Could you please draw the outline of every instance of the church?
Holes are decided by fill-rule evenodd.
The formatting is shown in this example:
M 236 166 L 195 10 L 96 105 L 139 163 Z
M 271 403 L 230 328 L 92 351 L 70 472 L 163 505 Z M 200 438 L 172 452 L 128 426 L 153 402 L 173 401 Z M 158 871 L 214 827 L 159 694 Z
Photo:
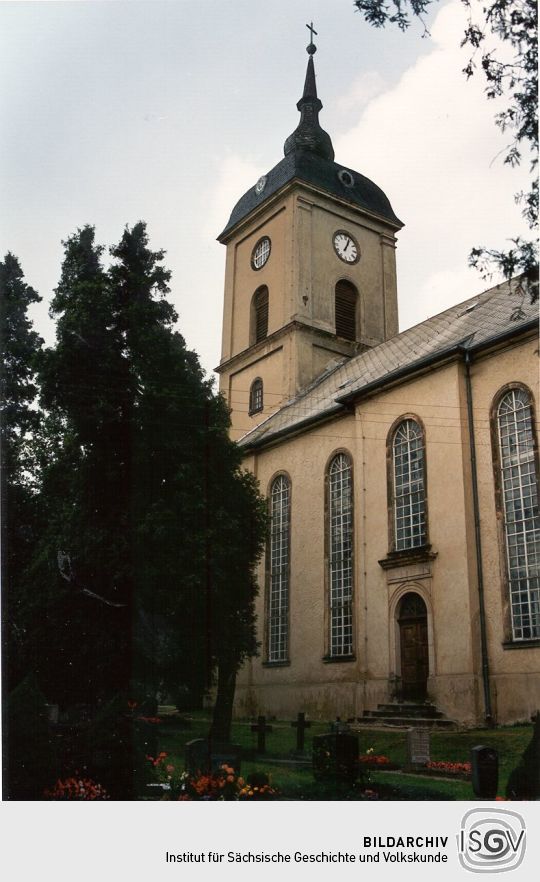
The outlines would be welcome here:
M 299 125 L 284 143 L 284 157 L 240 198 L 218 240 L 226 246 L 226 259 L 220 388 L 231 409 L 232 434 L 268 500 L 270 523 L 266 552 L 260 565 L 257 616 L 260 654 L 246 663 L 237 677 L 235 715 L 267 714 L 290 719 L 302 710 L 315 719 L 383 719 L 394 710 L 468 725 L 497 724 L 526 720 L 540 707 L 540 530 L 536 413 L 538 357 L 537 311 L 516 281 L 499 285 L 399 333 L 396 270 L 396 237 L 403 225 L 384 192 L 365 175 L 336 163 L 331 139 L 321 126 L 313 57 L 317 47 L 310 41 Z

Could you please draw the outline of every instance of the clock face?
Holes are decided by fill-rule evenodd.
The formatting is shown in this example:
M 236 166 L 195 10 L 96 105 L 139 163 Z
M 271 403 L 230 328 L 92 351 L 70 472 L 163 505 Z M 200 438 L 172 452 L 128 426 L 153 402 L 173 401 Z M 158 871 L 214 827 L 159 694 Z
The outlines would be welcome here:
M 340 230 L 333 235 L 333 245 L 336 253 L 340 259 L 349 264 L 354 264 L 360 259 L 360 249 L 354 237 L 348 231 Z
M 257 270 L 262 268 L 266 263 L 270 255 L 271 243 L 269 237 L 265 236 L 257 242 L 252 252 L 251 259 L 251 265 L 253 269 Z

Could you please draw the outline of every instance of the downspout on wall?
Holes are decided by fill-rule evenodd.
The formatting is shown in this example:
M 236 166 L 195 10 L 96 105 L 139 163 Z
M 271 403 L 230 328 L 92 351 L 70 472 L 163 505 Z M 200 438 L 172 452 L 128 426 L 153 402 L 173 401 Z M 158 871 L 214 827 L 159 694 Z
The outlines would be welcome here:
M 491 696 L 488 649 L 485 607 L 482 553 L 480 515 L 478 491 L 477 467 L 473 410 L 473 400 L 470 367 L 472 359 L 470 351 L 465 349 L 464 356 L 467 404 L 472 489 L 475 536 L 477 579 L 479 606 L 481 655 L 483 690 L 485 714 L 484 715 L 486 723 L 490 726 L 494 725 Z

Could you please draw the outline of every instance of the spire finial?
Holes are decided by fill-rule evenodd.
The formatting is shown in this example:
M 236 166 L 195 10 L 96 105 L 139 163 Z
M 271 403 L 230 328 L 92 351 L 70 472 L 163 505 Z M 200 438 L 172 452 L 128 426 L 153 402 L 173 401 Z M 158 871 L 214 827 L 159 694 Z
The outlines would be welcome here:
M 317 91 L 313 55 L 317 50 L 312 37 L 317 34 L 312 23 L 306 25 L 310 33 L 310 42 L 306 49 L 309 57 L 307 67 L 303 93 L 301 98 L 297 103 L 297 107 L 301 114 L 300 122 L 297 128 L 287 139 L 284 146 L 285 156 L 297 151 L 307 152 L 318 155 L 319 157 L 333 161 L 334 157 L 334 152 L 330 136 L 321 128 L 318 118 L 319 112 L 322 108 L 322 103 L 318 97 Z
M 310 42 L 306 49 L 307 53 L 312 56 L 317 50 L 317 48 L 313 42 L 313 34 L 318 35 L 313 26 L 313 22 L 309 23 L 311 24 L 306 24 L 306 26 L 310 32 Z

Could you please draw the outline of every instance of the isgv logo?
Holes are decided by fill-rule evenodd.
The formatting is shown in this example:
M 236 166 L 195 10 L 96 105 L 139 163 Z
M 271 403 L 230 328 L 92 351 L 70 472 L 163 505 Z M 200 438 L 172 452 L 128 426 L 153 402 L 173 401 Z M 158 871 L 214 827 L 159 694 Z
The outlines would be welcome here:
M 516 812 L 496 808 L 494 809 L 472 809 L 464 815 L 458 837 L 458 850 L 460 863 L 466 869 L 472 872 L 501 872 L 513 870 L 521 864 L 525 853 L 526 843 L 526 829 L 524 819 Z

